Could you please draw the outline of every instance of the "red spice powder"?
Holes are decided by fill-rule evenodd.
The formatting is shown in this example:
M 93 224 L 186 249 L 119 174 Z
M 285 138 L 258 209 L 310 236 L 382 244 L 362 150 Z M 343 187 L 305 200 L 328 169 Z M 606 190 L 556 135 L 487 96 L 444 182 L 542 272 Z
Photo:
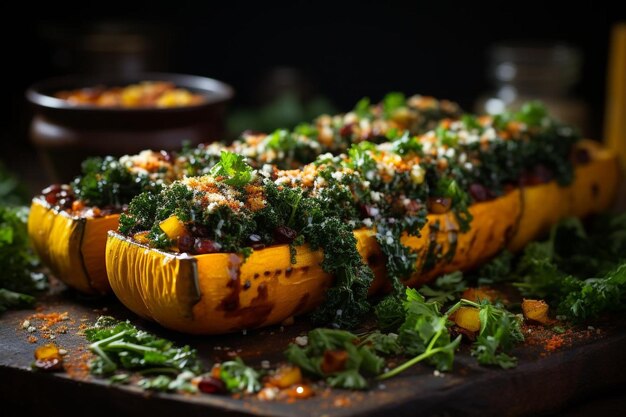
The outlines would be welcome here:
M 554 335 L 545 342 L 545 346 L 544 347 L 547 352 L 552 352 L 556 350 L 561 348 L 564 345 L 565 341 L 562 335 Z
M 79 348 L 76 352 L 72 352 L 67 355 L 64 359 L 64 368 L 68 376 L 73 379 L 84 380 L 88 378 L 90 374 L 89 363 L 93 356 L 91 352 L 87 351 L 80 352 L 83 350 Z

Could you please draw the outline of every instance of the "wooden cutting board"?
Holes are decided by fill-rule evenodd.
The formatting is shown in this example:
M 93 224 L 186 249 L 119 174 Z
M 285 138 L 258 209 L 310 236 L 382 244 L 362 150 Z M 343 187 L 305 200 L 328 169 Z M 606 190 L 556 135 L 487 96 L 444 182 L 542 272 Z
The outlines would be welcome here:
M 113 299 L 86 299 L 65 290 L 43 298 L 38 307 L 38 313 L 67 312 L 68 320 L 51 325 L 48 331 L 39 329 L 43 321 L 33 318 L 34 310 L 10 311 L 0 317 L 0 404 L 3 416 L 18 415 L 52 416 L 81 414 L 88 417 L 157 416 L 261 415 L 292 416 L 417 415 L 432 416 L 477 415 L 515 416 L 556 411 L 583 398 L 626 382 L 626 327 L 616 317 L 594 324 L 594 328 L 581 330 L 570 344 L 547 355 L 544 344 L 520 346 L 515 353 L 519 358 L 519 367 L 509 370 L 481 367 L 469 355 L 469 347 L 465 345 L 457 355 L 454 371 L 441 376 L 434 375 L 431 367 L 419 366 L 400 376 L 380 384 L 375 383 L 368 392 L 322 389 L 314 398 L 293 403 L 281 402 L 263 402 L 255 398 L 236 399 L 227 396 L 163 394 L 148 393 L 131 386 L 112 386 L 102 380 L 80 379 L 80 358 L 86 356 L 85 339 L 78 333 L 80 327 L 93 322 L 102 313 L 121 319 L 129 318 L 137 325 L 181 343 L 187 343 L 196 348 L 207 367 L 215 360 L 224 360 L 234 355 L 240 355 L 247 363 L 258 366 L 262 360 L 269 360 L 274 366 L 281 358 L 281 353 L 292 339 L 308 330 L 305 320 L 288 327 L 276 327 L 262 330 L 223 336 L 193 337 L 168 332 L 133 316 Z M 53 334 L 55 343 L 68 351 L 66 362 L 74 365 L 73 378 L 63 373 L 53 374 L 30 371 L 35 347 L 47 342 L 46 335 Z M 28 318 L 37 330 L 31 334 L 21 326 Z

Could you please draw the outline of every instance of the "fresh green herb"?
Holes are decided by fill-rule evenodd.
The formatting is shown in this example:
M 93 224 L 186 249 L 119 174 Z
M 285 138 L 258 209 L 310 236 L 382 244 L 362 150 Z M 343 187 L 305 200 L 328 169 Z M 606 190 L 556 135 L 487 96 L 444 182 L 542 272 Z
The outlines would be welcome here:
M 2 162 L 0 160 L 0 201 L 2 205 L 8 206 L 21 205 L 27 203 L 29 197 L 25 186 L 19 181 L 17 177 L 7 170 Z
M 433 287 L 426 285 L 422 286 L 418 291 L 425 297 L 427 297 L 427 302 L 438 302 L 441 306 L 457 299 L 459 295 L 468 287 L 464 280 L 463 273 L 458 271 L 452 273 L 441 276 L 436 279 Z
M 335 283 L 326 293 L 326 297 L 323 303 L 312 315 L 313 320 L 318 323 L 330 323 L 339 328 L 352 328 L 358 325 L 371 308 L 367 297 L 369 287 L 373 279 L 373 272 L 362 259 L 356 247 L 356 240 L 350 226 L 335 217 L 326 219 L 312 224 L 303 230 L 304 235 L 313 249 L 323 248 L 325 255 L 322 264 L 323 270 L 335 276 Z
M 557 313 L 575 321 L 595 318 L 605 312 L 620 309 L 626 296 L 626 265 L 624 253 L 626 246 L 626 215 L 599 216 L 586 231 L 578 219 L 566 219 L 553 227 L 547 241 L 528 244 L 515 270 L 518 282 L 515 283 L 525 295 L 548 299 L 551 304 L 556 305 Z
M 91 344 L 89 348 L 96 356 L 90 364 L 91 372 L 96 375 L 111 375 L 119 369 L 135 371 L 145 374 L 155 374 L 159 377 L 146 379 L 143 383 L 144 387 L 157 390 L 164 390 L 182 372 L 189 371 L 197 375 L 200 371 L 200 365 L 196 357 L 196 351 L 187 346 L 177 347 L 170 341 L 138 329 L 128 322 L 123 322 L 104 316 L 98 319 L 94 326 L 85 331 L 85 336 Z
M 85 160 L 82 165 L 82 175 L 76 178 L 72 184 L 76 196 L 88 204 L 101 207 L 112 206 L 119 207 L 130 202 L 133 197 L 145 191 L 158 192 L 161 186 L 160 181 L 155 181 L 146 173 L 133 173 L 116 158 L 109 156 L 102 158 L 93 158 Z
M 422 145 L 418 138 L 409 134 L 409 132 L 405 132 L 403 135 L 396 139 L 391 138 L 393 146 L 393 151 L 403 156 L 413 154 L 418 155 L 422 155 Z
M 494 258 L 479 268 L 478 275 L 478 286 L 487 285 L 495 283 L 509 281 L 513 279 L 513 265 L 514 255 L 509 251 L 505 249 Z
M 382 105 L 385 116 L 389 118 L 394 114 L 394 112 L 401 108 L 406 106 L 406 99 L 404 93 L 395 92 L 391 92 L 393 93 L 389 93 L 383 98 Z
M 35 300 L 32 295 L 46 288 L 47 282 L 44 275 L 36 271 L 38 260 L 30 248 L 26 223 L 28 208 L 0 206 L 0 268 L 2 272 L 0 276 L 0 313 L 10 308 L 20 308 L 33 307 Z
M 481 365 L 496 365 L 506 369 L 517 366 L 517 359 L 508 353 L 516 343 L 522 342 L 524 338 L 520 328 L 521 320 L 516 316 L 506 310 L 501 306 L 492 304 L 486 300 L 482 300 L 480 304 L 467 300 L 462 300 L 462 304 L 471 306 L 479 309 L 479 317 L 481 325 L 479 333 L 472 350 L 472 355 L 476 357 L 478 361 Z
M 342 330 L 318 328 L 308 333 L 308 345 L 304 348 L 291 343 L 285 353 L 287 360 L 298 366 L 309 375 L 325 378 L 328 385 L 336 388 L 355 389 L 366 389 L 368 385 L 365 375 L 379 375 L 385 361 L 375 353 L 375 346 L 390 352 L 394 349 L 392 341 L 381 336 L 373 336 L 369 339 L 365 339 L 362 343 L 358 343 L 358 338 L 355 334 Z M 328 372 L 324 363 L 325 355 L 347 355 L 347 359 L 339 365 L 338 369 L 332 369 Z
M 435 196 L 449 198 L 452 200 L 452 207 L 458 222 L 459 226 L 461 232 L 467 232 L 470 228 L 471 222 L 473 218 L 469 210 L 471 202 L 470 198 L 467 192 L 460 187 L 456 180 L 448 177 L 441 177 L 438 182 L 434 194 Z
M 220 160 L 210 171 L 211 175 L 215 177 L 225 177 L 223 182 L 234 187 L 242 187 L 251 181 L 252 177 L 252 168 L 248 165 L 244 156 L 226 151 L 222 151 Z M 282 136 L 278 133 L 274 133 L 279 137 Z
M 362 118 L 366 118 L 370 116 L 370 100 L 368 97 L 364 97 L 358 101 L 354 109 L 354 111 L 358 116 Z
M 255 393 L 261 389 L 260 374 L 253 369 L 245 365 L 243 361 L 239 358 L 234 359 L 236 360 L 224 362 L 220 364 L 220 378 L 224 383 L 229 392 L 236 392 Z
M 448 318 L 451 311 L 444 314 L 440 313 L 440 305 L 436 302 L 427 302 L 420 293 L 413 289 L 407 289 L 404 307 L 407 317 L 398 330 L 398 342 L 409 355 L 417 355 L 412 359 L 380 377 L 382 380 L 397 374 L 419 362 L 425 360 L 441 371 L 451 370 L 455 350 L 460 342 L 460 336 L 452 341 L 448 330 L 449 322 Z

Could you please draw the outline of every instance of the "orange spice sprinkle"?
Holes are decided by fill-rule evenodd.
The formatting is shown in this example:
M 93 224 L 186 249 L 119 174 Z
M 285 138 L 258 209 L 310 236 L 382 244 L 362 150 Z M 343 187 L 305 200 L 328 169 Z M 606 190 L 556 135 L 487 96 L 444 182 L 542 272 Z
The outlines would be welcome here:
M 549 352 L 552 352 L 560 348 L 564 345 L 565 341 L 562 335 L 554 335 L 546 341 L 545 346 L 545 350 Z

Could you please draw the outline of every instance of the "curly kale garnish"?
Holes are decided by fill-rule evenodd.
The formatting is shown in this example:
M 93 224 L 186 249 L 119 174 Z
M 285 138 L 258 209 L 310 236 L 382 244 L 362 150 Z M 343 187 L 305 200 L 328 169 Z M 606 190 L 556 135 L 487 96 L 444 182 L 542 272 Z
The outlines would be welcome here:
M 102 158 L 91 158 L 84 161 L 82 165 L 82 175 L 76 178 L 72 184 L 76 196 L 90 205 L 102 207 L 113 206 L 119 207 L 130 202 L 132 198 L 144 191 L 156 192 L 162 188 L 160 184 L 152 180 L 147 174 L 139 173 L 133 173 L 116 158 L 109 156 Z
M 554 226 L 547 241 L 530 243 L 525 249 L 513 272 L 517 279 L 516 284 L 524 295 L 544 298 L 556 306 L 559 314 L 575 321 L 596 318 L 605 312 L 621 309 L 626 299 L 626 264 L 624 254 L 626 247 L 626 215 L 609 216 L 598 217 L 586 230 L 578 219 L 567 219 Z

